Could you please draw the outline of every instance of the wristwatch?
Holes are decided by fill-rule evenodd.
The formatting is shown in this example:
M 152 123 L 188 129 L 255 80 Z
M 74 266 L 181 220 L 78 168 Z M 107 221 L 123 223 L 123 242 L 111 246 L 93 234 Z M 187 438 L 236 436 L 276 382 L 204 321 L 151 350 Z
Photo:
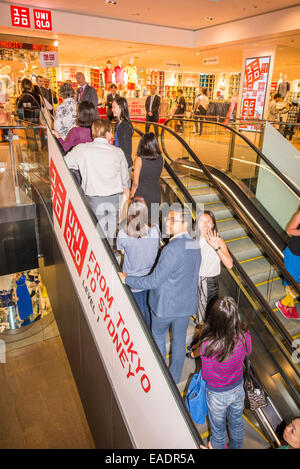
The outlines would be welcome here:
M 221 249 L 220 245 L 219 247 L 215 249 L 216 252 Z

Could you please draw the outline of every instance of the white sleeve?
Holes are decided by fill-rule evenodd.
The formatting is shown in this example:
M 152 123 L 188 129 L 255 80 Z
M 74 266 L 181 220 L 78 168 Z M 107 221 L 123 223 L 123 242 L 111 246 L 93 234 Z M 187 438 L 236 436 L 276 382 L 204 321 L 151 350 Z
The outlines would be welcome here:
M 68 152 L 64 158 L 67 165 L 69 169 L 79 169 L 79 164 L 80 156 L 82 153 L 81 145 L 77 145 L 77 146 L 72 149 L 72 150 Z

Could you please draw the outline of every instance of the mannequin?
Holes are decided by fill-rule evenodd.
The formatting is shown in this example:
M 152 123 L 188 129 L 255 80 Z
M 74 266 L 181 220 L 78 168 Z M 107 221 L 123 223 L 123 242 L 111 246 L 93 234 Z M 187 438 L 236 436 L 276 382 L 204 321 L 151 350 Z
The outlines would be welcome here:
M 106 67 L 103 72 L 104 73 L 105 83 L 105 87 L 107 91 L 112 83 L 112 79 L 113 71 L 111 63 L 112 62 L 108 60 L 106 63 Z
M 225 92 L 226 88 L 226 76 L 224 73 L 223 76 L 219 83 L 219 90 L 218 88 L 219 94 L 219 99 L 224 99 Z
M 287 76 L 285 73 L 283 76 L 282 82 L 278 84 L 278 87 L 277 92 L 281 94 L 282 98 L 286 101 L 288 99 L 290 88 L 290 84 L 287 80 Z
M 129 97 L 135 98 L 135 90 L 137 83 L 137 74 L 136 67 L 134 64 L 134 58 L 130 58 L 130 61 L 125 70 L 127 75 L 127 88 Z
M 118 60 L 118 65 L 114 67 L 115 78 L 115 82 L 117 85 L 119 90 L 123 88 L 124 80 L 124 73 L 125 71 L 123 67 L 123 62 L 120 58 L 120 60 Z

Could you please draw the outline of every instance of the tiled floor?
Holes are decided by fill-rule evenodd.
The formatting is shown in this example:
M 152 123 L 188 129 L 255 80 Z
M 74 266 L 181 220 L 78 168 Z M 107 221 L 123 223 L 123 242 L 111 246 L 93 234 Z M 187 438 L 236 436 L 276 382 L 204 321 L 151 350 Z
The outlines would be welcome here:
M 0 448 L 53 449 L 93 449 L 94 445 L 71 371 L 60 337 L 56 337 L 26 347 L 8 352 L 5 364 L 0 363 L 0 380 L 1 384 L 0 397 Z

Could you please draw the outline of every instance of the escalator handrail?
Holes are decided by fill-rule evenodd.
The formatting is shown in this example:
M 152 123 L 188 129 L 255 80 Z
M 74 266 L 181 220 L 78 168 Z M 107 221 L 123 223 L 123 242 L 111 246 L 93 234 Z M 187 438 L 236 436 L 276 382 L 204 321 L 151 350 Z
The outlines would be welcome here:
M 169 127 L 167 126 L 163 126 L 160 124 L 156 124 L 162 127 L 161 138 L 161 143 L 163 151 L 170 161 L 173 161 L 168 154 L 164 142 L 164 133 L 166 130 L 170 133 L 182 143 L 185 148 L 199 168 L 201 168 L 203 172 L 212 184 L 214 186 L 217 188 L 229 205 L 234 205 L 235 209 L 238 213 L 241 212 L 237 209 L 237 205 L 232 203 L 232 202 L 226 193 L 221 186 L 215 179 L 206 165 L 204 165 L 198 157 L 181 136 L 180 136 Z M 272 260 L 279 269 L 283 275 L 290 283 L 300 296 L 300 289 L 299 285 L 287 270 L 282 263 L 282 261 L 274 251 L 269 245 L 263 237 L 260 241 L 264 250 Z M 249 227 L 250 221 L 246 219 L 246 223 Z M 253 205 L 253 209 L 258 212 L 257 208 Z
M 267 313 L 276 329 L 279 330 L 289 346 L 291 352 L 294 350 L 292 346 L 292 338 L 288 332 L 279 321 L 269 304 L 266 301 L 255 285 L 241 266 L 233 254 L 231 254 L 234 265 L 244 281 L 249 287 L 262 307 Z M 199 159 L 188 145 L 185 140 L 169 127 L 165 127 L 164 125 L 155 123 L 155 125 L 162 128 L 162 131 L 167 131 L 173 135 L 184 147 L 201 169 L 213 186 L 221 193 L 223 197 L 228 203 L 232 207 L 237 211 L 237 205 L 233 203 L 218 182 L 216 181 L 207 168 Z M 165 151 L 163 139 L 163 132 L 162 133 L 162 148 L 167 157 L 172 161 L 167 152 Z M 191 195 L 190 198 L 194 198 Z
M 195 443 L 199 446 L 204 443 L 188 411 L 176 384 L 175 384 L 168 367 L 160 352 L 158 347 L 141 313 L 131 290 L 127 285 L 123 285 L 127 295 L 131 300 L 132 306 L 148 340 L 159 364 L 163 374 L 168 384 L 172 394 L 182 415 L 188 426 Z M 103 241 L 107 252 L 112 263 L 119 272 L 120 270 L 120 266 L 106 237 L 103 237 L 102 241 Z M 87 208 L 90 216 L 95 224 L 96 223 L 95 216 L 88 207 L 86 203 L 85 198 L 81 192 L 79 191 L 77 186 L 77 189 Z M 52 130 L 47 125 L 41 125 L 40 127 L 48 128 L 51 132 L 52 136 Z M 39 194 L 42 203 L 45 207 L 45 202 L 41 194 Z M 58 145 L 59 151 L 62 148 Z M 61 155 L 64 161 L 62 152 Z
M 206 124 L 218 125 L 237 135 L 245 141 L 259 156 L 274 172 L 289 188 L 300 200 L 300 191 L 279 169 L 263 154 L 259 148 L 254 145 L 247 137 L 232 127 L 220 122 L 206 121 L 204 115 L 202 122 Z M 171 118 L 166 121 L 164 125 L 168 127 L 168 123 L 173 120 L 177 120 L 190 122 L 199 123 L 199 120 L 192 119 L 178 118 Z

